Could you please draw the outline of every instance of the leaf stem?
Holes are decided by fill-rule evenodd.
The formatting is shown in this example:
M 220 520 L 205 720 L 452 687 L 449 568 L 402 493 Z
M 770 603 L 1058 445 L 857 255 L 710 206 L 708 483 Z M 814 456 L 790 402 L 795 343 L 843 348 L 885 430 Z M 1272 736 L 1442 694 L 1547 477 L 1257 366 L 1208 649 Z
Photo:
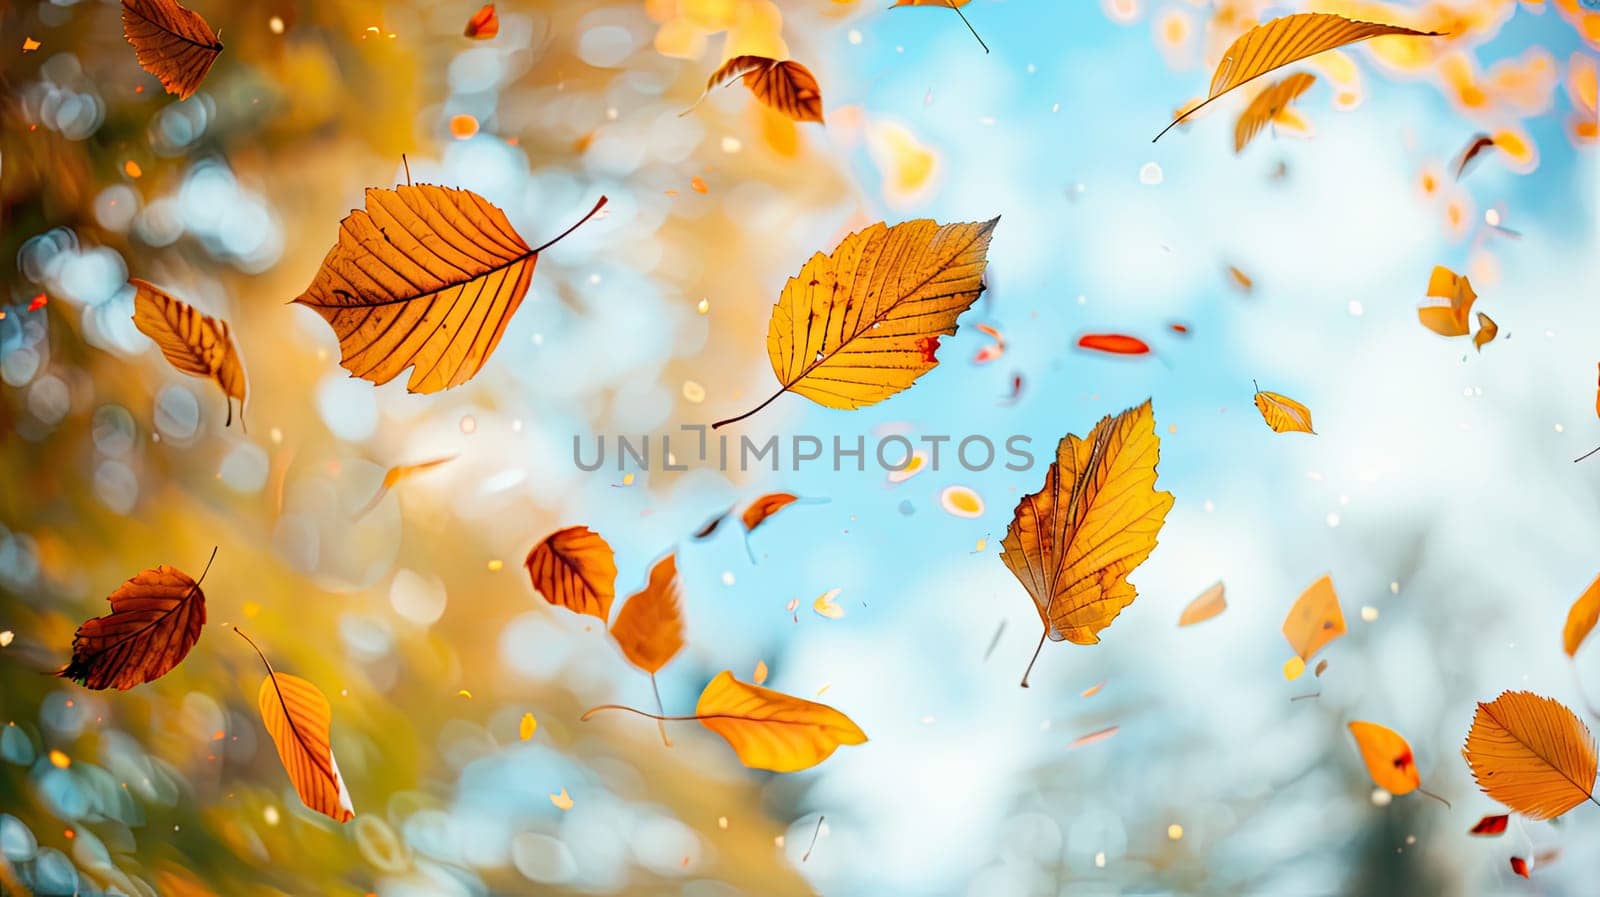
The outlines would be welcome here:
M 699 715 L 672 716 L 661 714 L 654 714 L 624 705 L 612 704 L 602 704 L 588 710 L 580 717 L 580 721 L 587 721 L 601 710 L 620 710 L 660 721 L 692 721 L 704 719 Z
M 989 47 L 978 34 L 954 0 L 946 0 L 952 10 L 958 15 L 980 45 L 987 55 L 990 51 Z
M 1600 446 L 1599 446 L 1574 460 L 1574 464 L 1580 462 L 1600 452 Z
M 597 214 L 608 203 L 608 198 L 603 194 L 592 209 L 578 221 L 557 236 L 531 251 L 530 255 L 536 255 L 552 245 L 562 240 Z
M 236 626 L 232 627 L 234 632 L 246 641 L 259 657 L 267 670 L 269 677 L 273 678 L 276 689 L 275 671 L 270 663 L 256 643 L 251 639 L 241 630 Z M 280 701 L 282 697 L 280 692 Z
M 716 422 L 712 424 L 712 430 L 718 429 L 725 425 L 735 423 L 750 417 L 762 410 L 785 393 L 788 390 L 785 388 L 778 391 L 763 402 L 751 410 L 741 415 Z
M 664 707 L 658 685 L 656 675 L 651 672 L 650 679 L 658 708 L 658 712 L 664 716 Z M 672 747 L 672 743 L 665 730 L 663 719 L 658 719 L 658 729 L 662 738 L 664 745 L 668 747 Z
M 218 550 L 218 546 L 214 546 L 210 556 L 200 576 L 195 583 L 197 587 L 202 583 L 210 568 Z
M 1029 688 L 1028 678 L 1039 655 L 1048 634 L 1048 628 L 1042 634 L 1033 656 L 1029 663 L 1020 683 L 1021 688 Z
M 815 847 L 821 828 L 825 821 L 825 815 L 820 815 L 809 846 L 802 857 L 802 862 L 807 861 Z
M 1425 789 L 1418 787 L 1418 792 L 1426 796 L 1438 801 L 1447 807 L 1447 809 L 1453 809 L 1453 808 L 1449 801 L 1438 795 Z

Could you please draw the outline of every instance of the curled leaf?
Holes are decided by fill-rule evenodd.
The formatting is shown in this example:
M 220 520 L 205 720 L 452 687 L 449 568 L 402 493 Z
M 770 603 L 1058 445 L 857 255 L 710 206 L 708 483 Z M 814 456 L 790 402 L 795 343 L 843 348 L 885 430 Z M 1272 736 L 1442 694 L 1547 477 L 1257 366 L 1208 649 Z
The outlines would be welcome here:
M 1569 657 L 1573 657 L 1600 619 L 1600 576 L 1596 577 L 1570 608 L 1563 631 L 1563 643 L 1564 651 Z
M 287 674 L 270 672 L 259 690 L 258 703 L 264 725 L 273 740 L 283 766 L 303 804 L 343 824 L 354 816 L 353 806 L 331 747 L 331 706 L 325 695 L 312 682 Z
M 1323 575 L 1304 591 L 1291 608 L 1283 624 L 1282 632 L 1301 662 L 1301 669 L 1327 644 L 1345 634 L 1346 624 L 1330 575 Z
M 832 707 L 735 680 L 730 671 L 723 671 L 709 682 L 699 698 L 695 715 L 704 726 L 727 740 L 745 766 L 779 772 L 799 771 L 820 764 L 839 746 L 866 743 L 867 737 L 849 718 Z
M 454 460 L 458 456 L 450 455 L 412 464 L 392 466 L 388 469 L 379 488 L 372 498 L 354 516 L 358 518 L 365 515 L 378 505 L 390 489 L 404 480 L 420 473 Z
M 750 503 L 740 517 L 747 531 L 752 531 L 779 511 L 798 500 L 798 496 L 784 492 L 776 492 L 761 496 Z
M 1477 351 L 1481 352 L 1482 347 L 1496 338 L 1499 327 L 1489 316 L 1482 312 L 1478 312 L 1477 316 L 1479 327 L 1477 331 L 1473 336 L 1473 342 Z
M 340 342 L 341 365 L 355 376 L 383 385 L 411 367 L 407 390 L 414 393 L 433 393 L 467 382 L 486 364 L 527 292 L 540 253 L 599 212 L 607 200 L 603 196 L 591 212 L 565 232 L 538 248 L 529 248 L 500 209 L 472 191 L 422 184 L 366 190 L 365 210 L 355 210 L 341 222 L 338 242 L 328 253 L 310 286 L 293 301 L 313 309 L 327 321 Z
M 1571 710 L 1552 699 L 1521 691 L 1507 691 L 1489 703 L 1479 703 L 1462 752 L 1480 788 L 1491 797 L 1532 820 L 1556 818 L 1586 800 L 1592 800 L 1597 770 L 1596 744 L 1590 731 Z
M 803 64 L 790 60 L 779 60 L 753 55 L 741 55 L 729 59 L 711 75 L 707 82 L 705 93 L 739 78 L 756 98 L 765 105 L 797 122 L 823 122 L 822 98 L 819 85 L 814 76 Z
M 247 390 L 246 376 L 228 324 L 220 319 L 205 315 L 144 280 L 134 279 L 129 282 L 136 288 L 133 321 L 139 330 L 154 341 L 168 362 L 181 372 L 217 382 L 227 399 L 238 399 L 242 420 Z M 232 405 L 229 401 L 227 423 L 231 425 Z
M 1288 108 L 1289 104 L 1310 88 L 1317 78 L 1313 74 L 1296 72 L 1272 84 L 1256 95 L 1238 118 L 1235 128 L 1235 153 L 1240 153 L 1262 129 L 1279 118 Z
M 1430 299 L 1419 306 L 1418 311 L 1419 320 L 1426 327 L 1439 335 L 1450 337 L 1467 335 L 1469 331 L 1469 317 L 1472 306 L 1478 298 L 1466 276 L 1456 274 L 1444 266 L 1436 266 L 1431 273 L 1426 295 Z
M 1420 777 L 1415 765 L 1412 750 L 1404 738 L 1389 728 L 1371 722 L 1353 721 L 1348 727 L 1360 751 L 1364 763 L 1375 784 L 1397 796 L 1406 794 L 1420 787 Z
M 600 535 L 581 525 L 558 530 L 533 547 L 524 562 L 533 586 L 550 604 L 564 607 L 576 613 L 594 616 L 604 623 L 609 620 L 609 610 L 615 595 L 616 568 L 613 550 Z
M 1524 858 L 1516 856 L 1510 857 L 1510 867 L 1515 874 L 1526 879 L 1531 878 L 1529 864 Z
M 124 37 L 135 50 L 140 66 L 160 80 L 167 93 L 186 99 L 197 90 L 223 48 L 215 33 L 201 16 L 172 0 L 122 0 L 122 20 Z
M 667 555 L 652 568 L 647 585 L 624 604 L 611 628 L 611 635 L 630 663 L 645 673 L 654 675 L 684 647 L 683 624 L 675 560 L 675 555 Z
M 1274 392 L 1262 391 L 1257 388 L 1254 398 L 1254 403 L 1265 422 L 1275 433 L 1292 432 L 1300 432 L 1316 435 L 1312 427 L 1311 413 L 1307 407 L 1296 400 Z
M 1478 133 L 1460 153 L 1454 167 L 1456 180 L 1460 180 L 1472 162 L 1484 151 L 1495 146 L 1494 138 L 1487 134 Z
M 123 691 L 159 678 L 178 666 L 197 642 L 206 619 L 205 597 L 198 581 L 172 566 L 163 565 L 143 571 L 125 582 L 108 596 L 112 611 L 108 615 L 86 621 L 77 630 L 73 640 L 71 661 L 56 675 L 76 681 L 91 689 L 115 688 Z

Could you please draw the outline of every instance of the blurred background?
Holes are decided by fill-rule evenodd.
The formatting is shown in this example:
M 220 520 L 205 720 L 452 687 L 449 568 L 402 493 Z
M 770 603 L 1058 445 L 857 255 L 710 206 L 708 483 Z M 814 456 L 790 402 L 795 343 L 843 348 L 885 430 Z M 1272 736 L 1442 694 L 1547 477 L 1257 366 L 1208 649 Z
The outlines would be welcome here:
M 137 66 L 112 2 L 0 2 L 0 858 L 0 889 L 46 895 L 676 895 L 1587 894 L 1600 853 L 1600 808 L 1476 840 L 1466 830 L 1496 805 L 1478 792 L 1458 754 L 1477 701 L 1527 688 L 1581 709 L 1580 683 L 1600 690 L 1600 658 L 1559 650 L 1565 609 L 1598 572 L 1600 461 L 1571 462 L 1600 442 L 1594 402 L 1600 331 L 1596 83 L 1600 14 L 1574 0 L 1262 3 L 1252 0 L 973 1 L 962 9 L 992 53 L 948 10 L 825 0 L 512 0 L 492 41 L 461 37 L 477 2 L 194 0 L 227 46 L 198 94 L 178 103 Z M 882 219 L 982 220 L 999 215 L 985 292 L 916 387 L 877 406 L 845 413 L 786 396 L 730 432 L 753 437 L 1030 436 L 1040 467 L 969 472 L 949 460 L 892 483 L 882 470 L 577 469 L 573 438 L 671 433 L 745 411 L 776 388 L 765 354 L 767 317 L 786 277 L 849 231 Z M 608 211 L 542 256 L 528 297 L 489 364 L 469 385 L 427 397 L 347 378 L 327 325 L 289 300 L 305 288 L 365 187 L 400 183 L 410 178 L 480 191 L 536 246 L 609 195 Z M 1034 607 L 996 554 L 1018 496 L 1038 488 L 1051 446 L 1150 395 L 1163 444 L 1160 485 L 1177 496 L 1154 556 L 1132 576 L 1141 596 L 1092 647 L 1047 644 L 1026 691 L 1016 686 L 1039 633 Z M 520 566 L 530 546 L 559 526 L 593 526 L 617 549 L 619 598 L 640 588 L 655 557 L 678 550 L 689 646 L 659 677 L 667 713 L 686 713 L 719 669 L 840 708 L 871 737 L 801 774 L 750 771 L 709 731 L 619 714 L 577 721 L 602 701 L 652 707 L 650 685 L 589 620 L 545 605 Z M 47 675 L 67 660 L 73 631 L 125 578 L 164 562 L 196 574 L 215 545 L 205 635 L 178 670 L 130 693 L 91 692 Z M 1175 110 L 1203 95 L 1224 46 L 1254 22 L 1308 8 L 1449 33 L 1361 45 L 1300 65 L 1319 79 L 1285 121 L 1235 156 L 1231 126 L 1254 84 L 1151 143 Z M 333 743 L 359 815 L 342 827 L 300 806 L 254 708 L 260 663 L 223 623 L 248 631 L 281 670 L 312 679 L 334 702 Z M 131 323 L 132 276 L 148 279 L 232 325 L 252 385 L 243 423 L 228 427 L 219 390 L 173 371 Z M 828 124 L 795 126 L 730 86 L 682 117 L 720 61 L 741 52 L 804 61 L 821 81 Z M 1331 572 L 1351 631 L 1324 651 L 1327 671 L 1286 683 L 1281 619 L 1303 588 Z M 1501 336 L 1481 350 L 1423 329 L 1414 312 L 1435 264 L 1468 274 Z M 1344 724 L 1381 722 L 1410 739 L 1425 786 L 1454 805 L 1374 791 Z M 742 541 L 736 525 L 690 540 L 708 517 L 779 488 L 807 496 Z M 1251 406 L 1252 380 L 1310 405 L 1319 436 L 1271 433 Z M 1081 332 L 1131 333 L 1154 352 L 1126 360 L 1076 350 Z M 1220 579 L 1231 606 L 1213 622 L 1176 629 L 1183 605 Z M 404 481 L 359 517 L 390 465 L 458 456 Z M 1452 160 L 1479 132 L 1498 143 L 1458 182 Z M 813 613 L 812 599 L 835 588 L 842 617 Z M 950 487 L 972 490 L 977 510 L 951 514 Z M 1511 875 L 1510 856 L 1537 857 L 1530 882 Z

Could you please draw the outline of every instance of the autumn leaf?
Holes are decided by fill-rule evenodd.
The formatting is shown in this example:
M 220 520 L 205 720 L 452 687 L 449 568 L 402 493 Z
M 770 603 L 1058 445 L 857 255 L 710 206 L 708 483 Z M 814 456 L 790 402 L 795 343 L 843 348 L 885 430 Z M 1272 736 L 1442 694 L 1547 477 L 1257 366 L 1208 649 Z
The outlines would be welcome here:
M 1477 836 L 1490 837 L 1501 835 L 1507 830 L 1509 817 L 1506 813 L 1496 815 L 1485 815 L 1469 830 L 1469 834 Z
M 1126 355 L 1130 356 L 1150 354 L 1152 350 L 1146 342 L 1139 338 L 1123 334 L 1109 333 L 1087 333 L 1079 336 L 1076 342 L 1077 347 L 1085 350 L 1117 355 Z
M 55 674 L 96 690 L 111 688 L 125 690 L 156 680 L 178 666 L 197 642 L 206 619 L 205 596 L 198 581 L 170 565 L 161 565 L 130 578 L 107 597 L 113 610 L 110 614 L 83 622 L 74 635 L 71 661 Z
M 134 279 L 129 283 L 135 287 L 134 314 L 132 319 L 139 330 L 155 342 L 167 361 L 182 373 L 215 381 L 224 392 L 225 400 L 238 399 L 242 424 L 248 382 L 227 322 L 204 314 L 144 280 Z M 233 407 L 229 400 L 226 425 L 231 424 Z
M 1597 577 L 1571 606 L 1563 631 L 1564 652 L 1570 657 L 1574 657 L 1580 647 L 1600 619 L 1600 577 Z
M 1229 265 L 1226 269 L 1229 281 L 1236 289 L 1245 294 L 1249 294 L 1253 289 L 1253 279 L 1246 274 L 1238 267 Z
M 275 745 L 281 762 L 302 802 L 309 808 L 342 823 L 354 817 L 353 806 L 331 747 L 331 704 L 318 686 L 302 678 L 275 671 L 260 650 L 242 631 L 234 629 L 256 652 L 269 672 L 258 691 L 258 704 L 264 725 Z
M 1216 99 L 1241 85 L 1286 65 L 1352 43 L 1386 35 L 1439 36 L 1436 32 L 1425 32 L 1399 26 L 1353 20 L 1327 13 L 1298 13 L 1280 17 L 1256 26 L 1239 36 L 1225 51 L 1213 77 L 1206 99 L 1184 111 L 1154 139 L 1159 140 L 1167 131 Z
M 1002 543 L 1001 559 L 1031 595 L 1045 629 L 1029 670 L 1046 638 L 1084 644 L 1098 643 L 1100 633 L 1137 595 L 1127 576 L 1150 555 L 1173 499 L 1170 493 L 1156 490 L 1159 447 L 1150 400 L 1113 417 L 1102 418 L 1084 440 L 1070 434 L 1061 439 L 1040 491 L 1021 498 Z
M 1472 162 L 1484 151 L 1495 146 L 1494 138 L 1487 134 L 1478 133 L 1460 153 L 1454 167 L 1456 180 L 1460 180 Z
M 1444 266 L 1436 266 L 1431 273 L 1426 296 L 1435 301 L 1422 303 L 1418 309 L 1419 320 L 1425 327 L 1442 336 L 1451 337 L 1468 335 L 1469 329 L 1469 317 L 1472 306 L 1478 297 L 1465 276 L 1456 274 Z
M 1376 785 L 1396 796 L 1404 795 L 1420 788 L 1420 778 L 1411 748 L 1404 738 L 1391 729 L 1371 722 L 1353 720 L 1348 727 L 1356 743 L 1368 772 Z
M 1479 703 L 1462 752 L 1479 786 L 1489 797 L 1534 820 L 1554 819 L 1593 796 L 1597 769 L 1596 744 L 1590 731 L 1571 710 L 1551 699 L 1522 691 L 1507 691 L 1490 703 Z
M 1478 312 L 1477 317 L 1479 326 L 1477 331 L 1473 336 L 1473 341 L 1476 350 L 1480 352 L 1483 346 L 1495 339 L 1498 333 L 1498 326 L 1489 316 L 1482 312 Z
M 613 550 L 601 536 L 582 525 L 560 529 L 533 547 L 525 561 L 533 587 L 551 604 L 564 607 L 577 613 L 591 615 L 606 623 L 615 593 L 616 568 Z
M 798 496 L 790 493 L 778 492 L 761 496 L 749 504 L 740 517 L 747 531 L 752 531 L 779 511 L 798 500 Z
M 889 226 L 882 222 L 846 237 L 830 256 L 817 252 L 785 286 L 770 320 L 766 349 L 781 388 L 765 402 L 743 415 L 714 423 L 715 428 L 749 417 L 786 392 L 795 392 L 827 407 L 852 409 L 873 404 L 905 389 L 938 363 L 924 349 L 929 339 L 956 333 L 956 320 L 979 296 L 990 238 L 999 218 L 985 222 L 941 225 L 924 218 Z
M 450 455 L 411 464 L 399 465 L 388 468 L 379 488 L 372 498 L 353 517 L 360 518 L 377 506 L 392 487 L 415 475 L 454 460 L 458 456 Z
M 973 36 L 979 43 L 986 53 L 990 52 L 989 48 L 966 18 L 960 7 L 967 5 L 972 0 L 895 0 L 890 9 L 901 7 L 944 7 L 956 12 Z
M 500 24 L 494 3 L 488 3 L 475 12 L 468 21 L 463 32 L 465 37 L 478 40 L 488 40 L 498 35 Z
M 1302 593 L 1291 608 L 1282 626 L 1282 632 L 1302 664 L 1309 661 L 1327 644 L 1345 634 L 1346 625 L 1335 589 L 1329 575 L 1323 575 Z
M 761 103 L 797 122 L 823 122 L 822 98 L 818 82 L 807 67 L 793 60 L 777 60 L 761 56 L 741 55 L 729 59 L 709 77 L 702 99 L 716 88 L 739 78 Z
M 135 50 L 140 66 L 160 80 L 167 93 L 186 99 L 197 90 L 223 48 L 215 33 L 201 16 L 172 0 L 122 0 L 122 22 L 125 39 Z
M 1235 153 L 1240 153 L 1260 131 L 1279 117 L 1288 108 L 1289 104 L 1312 86 L 1317 77 L 1308 73 L 1296 72 L 1278 81 L 1258 93 L 1238 118 L 1235 128 Z
M 1514 856 L 1510 858 L 1510 867 L 1515 874 L 1526 879 L 1531 878 L 1528 862 L 1523 857 Z
M 1292 432 L 1301 432 L 1316 435 L 1312 427 L 1311 413 L 1306 406 L 1295 400 L 1281 394 L 1260 390 L 1257 385 L 1254 397 L 1254 403 L 1265 422 L 1275 433 Z
M 1185 627 L 1209 620 L 1221 614 L 1227 607 L 1224 584 L 1219 581 L 1191 601 L 1181 613 L 1178 626 Z
M 684 647 L 683 626 L 675 561 L 675 555 L 668 555 L 652 568 L 646 588 L 628 598 L 611 627 L 611 634 L 630 663 L 642 671 L 653 676 Z
M 432 393 L 465 383 L 485 365 L 525 296 L 540 253 L 575 230 L 605 206 L 605 197 L 581 220 L 547 243 L 531 250 L 499 209 L 473 191 L 423 184 L 366 190 L 365 210 L 355 210 L 341 222 L 338 242 L 328 253 L 310 286 L 293 301 L 309 307 L 326 319 L 341 343 L 341 365 L 355 376 L 382 385 L 409 368 L 413 369 L 406 388 L 412 393 Z

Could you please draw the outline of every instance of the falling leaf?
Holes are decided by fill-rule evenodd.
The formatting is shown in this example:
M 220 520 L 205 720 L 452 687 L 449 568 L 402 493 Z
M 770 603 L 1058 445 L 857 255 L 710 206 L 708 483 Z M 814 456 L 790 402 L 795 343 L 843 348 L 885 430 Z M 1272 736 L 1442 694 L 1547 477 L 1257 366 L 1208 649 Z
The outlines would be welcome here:
M 1237 119 L 1234 138 L 1236 154 L 1241 152 L 1263 128 L 1277 119 L 1285 112 L 1290 104 L 1312 86 L 1316 79 L 1314 75 L 1297 71 L 1272 84 L 1257 94 Z
M 1600 619 L 1600 577 L 1596 577 L 1570 608 L 1563 631 L 1564 652 L 1570 657 L 1574 657 L 1578 650 Z
M 700 176 L 692 176 L 690 184 L 692 189 L 697 193 L 706 194 L 709 189 L 705 181 Z
M 110 688 L 126 690 L 159 678 L 177 666 L 197 643 L 206 619 L 206 605 L 200 582 L 168 564 L 145 570 L 122 584 L 107 597 L 112 609 L 111 614 L 83 622 L 74 635 L 71 661 L 56 674 L 96 690 Z
M 133 321 L 139 330 L 154 341 L 168 362 L 183 373 L 212 380 L 223 390 L 226 399 L 238 399 L 242 421 L 247 390 L 247 379 L 227 322 L 203 314 L 144 280 L 134 279 L 129 282 L 136 288 Z M 227 424 L 231 424 L 232 404 L 229 400 Z
M 1305 661 L 1297 655 L 1288 659 L 1283 666 L 1283 672 L 1284 678 L 1288 681 L 1293 681 L 1299 678 L 1305 672 Z
M 536 717 L 530 712 L 523 715 L 520 721 L 519 728 L 519 739 L 525 742 L 532 739 L 537 729 L 538 723 Z
M 1507 691 L 1490 703 L 1479 703 L 1462 752 L 1478 784 L 1488 796 L 1535 821 L 1557 817 L 1586 800 L 1592 800 L 1597 768 L 1595 739 L 1580 719 L 1569 709 L 1554 700 L 1523 691 Z
M 27 307 L 27 311 L 31 313 L 45 307 L 48 302 L 48 295 L 44 293 L 39 293 L 33 297 Z
M 1080 693 L 1080 698 L 1089 698 L 1099 693 L 1104 688 L 1105 684 L 1104 680 L 1093 685 L 1087 688 Z
M 611 628 L 611 634 L 629 662 L 643 672 L 654 675 L 684 647 L 684 627 L 680 602 L 675 556 L 670 554 L 654 565 L 644 589 L 630 597 L 620 610 Z
M 417 474 L 449 462 L 455 459 L 458 455 L 449 455 L 416 463 L 390 467 L 386 472 L 379 488 L 373 497 L 354 516 L 358 518 L 369 512 L 379 504 L 388 491 L 401 482 Z
M 1254 403 L 1265 422 L 1275 433 L 1292 432 L 1300 432 L 1316 435 L 1312 427 L 1311 413 L 1306 406 L 1286 396 L 1274 392 L 1262 391 L 1257 387 L 1254 397 Z
M 951 485 L 940 491 L 940 499 L 941 509 L 953 516 L 971 519 L 982 516 L 985 506 L 981 496 L 969 487 L 957 485 Z
M 697 540 L 702 540 L 710 537 L 731 514 L 731 509 L 720 513 L 710 519 L 698 530 L 694 533 L 692 537 Z
M 1181 614 L 1177 625 L 1181 628 L 1209 620 L 1221 614 L 1227 607 L 1224 584 L 1219 581 L 1191 601 Z
M 1467 335 L 1469 331 L 1469 315 L 1473 304 L 1478 298 L 1467 278 L 1457 274 L 1442 266 L 1436 266 L 1431 273 L 1426 295 L 1436 301 L 1423 303 L 1418 309 L 1419 320 L 1426 327 L 1439 335 L 1450 337 Z
M 1301 594 L 1289 611 L 1282 628 L 1283 634 L 1303 665 L 1310 660 L 1327 644 L 1346 633 L 1346 625 L 1330 575 L 1323 575 Z
M 72 762 L 70 757 L 65 753 L 57 749 L 51 749 L 48 754 L 48 758 L 52 766 L 61 769 L 65 769 L 70 767 Z
M 983 288 L 982 278 L 990 239 L 999 218 L 985 222 L 941 225 L 925 218 L 890 226 L 882 222 L 844 238 L 831 256 L 817 253 L 786 284 L 771 316 L 767 345 L 772 368 L 781 386 L 777 393 L 748 413 L 713 424 L 714 429 L 750 416 L 791 390 L 827 407 L 852 409 L 871 405 L 905 389 L 938 362 L 928 360 L 918 344 L 929 337 L 956 333 L 956 318 L 974 302 Z
M 342 823 L 354 817 L 352 803 L 331 748 L 331 706 L 325 695 L 311 682 L 288 674 L 269 672 L 259 691 L 258 702 L 264 725 L 275 744 L 283 766 L 302 801 L 307 807 Z
M 525 561 L 533 586 L 549 603 L 567 608 L 576 613 L 591 615 L 606 623 L 609 619 L 609 610 L 615 595 L 616 568 L 613 550 L 600 535 L 581 525 L 558 530 L 533 547 Z
M 1324 659 L 1319 661 L 1314 670 L 1314 676 L 1320 678 L 1327 669 L 1329 665 L 1328 660 Z
M 1498 333 L 1498 326 L 1489 316 L 1482 312 L 1477 312 L 1479 327 L 1477 331 L 1473 336 L 1473 343 L 1480 353 L 1482 346 L 1494 340 Z
M 1159 447 L 1150 400 L 1141 405 L 1101 419 L 1085 440 L 1069 434 L 1061 439 L 1040 491 L 1021 498 L 1002 544 L 1001 559 L 1030 593 L 1044 627 L 1040 648 L 1045 638 L 1090 645 L 1099 642 L 1099 634 L 1137 595 L 1127 576 L 1155 550 L 1157 534 L 1173 501 L 1171 493 L 1156 490 Z
M 1471 163 L 1484 151 L 1495 146 L 1494 140 L 1490 135 L 1481 133 L 1476 135 L 1460 153 L 1454 166 L 1456 180 L 1460 180 Z
M 747 532 L 754 530 L 779 511 L 798 500 L 798 496 L 784 492 L 776 492 L 761 496 L 750 503 L 742 513 L 741 518 Z
M 1149 345 L 1136 337 L 1120 334 L 1094 334 L 1082 334 L 1077 341 L 1077 346 L 1082 349 L 1120 355 L 1145 355 L 1151 352 Z
M 1226 270 L 1230 282 L 1242 293 L 1249 294 L 1253 289 L 1253 279 L 1246 275 L 1242 270 L 1235 266 L 1229 265 Z
M 729 671 L 723 671 L 708 683 L 698 700 L 695 715 L 705 726 L 725 739 L 735 751 L 745 766 L 777 772 L 791 772 L 811 768 L 829 757 L 839 745 L 854 745 L 866 742 L 868 738 L 848 717 L 831 707 L 737 681 Z
M 842 588 L 833 588 L 820 595 L 813 601 L 813 610 L 819 615 L 829 619 L 839 619 L 845 615 L 844 609 L 833 601 L 842 592 Z
M 465 37 L 478 40 L 488 40 L 498 35 L 500 24 L 494 3 L 487 3 L 473 14 L 466 24 L 463 33 Z
M 752 680 L 755 685 L 763 685 L 769 676 L 769 671 L 767 666 L 763 660 L 759 660 L 754 670 Z
M 1068 750 L 1074 749 L 1107 740 L 1118 733 L 1120 726 L 1112 726 L 1081 736 L 1073 740 L 1068 746 Z
M 803 64 L 790 60 L 785 61 L 754 55 L 742 55 L 731 58 L 715 71 L 707 81 L 705 94 L 738 78 L 765 105 L 797 122 L 823 122 L 822 98 L 819 86 L 813 74 Z
M 959 8 L 971 2 L 971 0 L 896 0 L 891 5 L 891 9 L 898 7 L 941 7 L 949 9 L 956 13 L 983 49 L 985 53 L 989 53 L 989 48 L 966 18 Z M 842 2 L 842 0 L 835 0 L 835 2 Z
M 122 0 L 122 22 L 125 39 L 135 50 L 140 66 L 160 80 L 167 93 L 186 99 L 197 90 L 223 48 L 215 33 L 201 16 L 171 0 Z
M 1526 879 L 1530 878 L 1528 862 L 1523 858 L 1514 856 L 1510 858 L 1510 867 L 1514 873 Z
M 1470 829 L 1469 834 L 1477 836 L 1497 836 L 1507 831 L 1509 816 L 1505 814 L 1485 815 Z
M 473 191 L 422 184 L 366 190 L 365 210 L 355 210 L 341 222 L 338 242 L 330 249 L 310 286 L 293 301 L 312 309 L 326 319 L 341 343 L 341 365 L 355 376 L 383 385 L 412 367 L 407 390 L 416 393 L 432 393 L 465 383 L 485 365 L 527 292 L 540 253 L 586 222 L 606 204 L 604 196 L 582 220 L 545 244 L 531 250 L 513 228 L 503 212 Z
M 1003 356 L 1005 348 L 1004 338 L 996 328 L 983 324 L 977 324 L 977 328 L 994 340 L 993 344 L 982 347 L 975 355 L 973 359 L 973 364 L 981 364 L 993 361 Z
M 1256 26 L 1242 34 L 1224 51 L 1205 100 L 1182 113 L 1157 136 L 1156 141 L 1174 126 L 1229 91 L 1285 65 L 1352 43 L 1383 35 L 1440 36 L 1434 32 L 1424 32 L 1398 26 L 1352 20 L 1336 15 L 1321 13 L 1298 13 L 1280 17 Z
M 34 52 L 40 48 L 41 42 L 27 35 L 22 44 L 22 51 L 24 54 Z
M 549 795 L 551 803 L 557 808 L 563 811 L 569 811 L 574 805 L 574 803 L 564 787 L 558 794 L 554 793 Z
M 1353 721 L 1347 726 L 1355 740 L 1367 769 L 1375 784 L 1396 796 L 1404 795 L 1420 788 L 1420 779 L 1409 744 L 1396 732 L 1378 724 L 1362 721 Z

